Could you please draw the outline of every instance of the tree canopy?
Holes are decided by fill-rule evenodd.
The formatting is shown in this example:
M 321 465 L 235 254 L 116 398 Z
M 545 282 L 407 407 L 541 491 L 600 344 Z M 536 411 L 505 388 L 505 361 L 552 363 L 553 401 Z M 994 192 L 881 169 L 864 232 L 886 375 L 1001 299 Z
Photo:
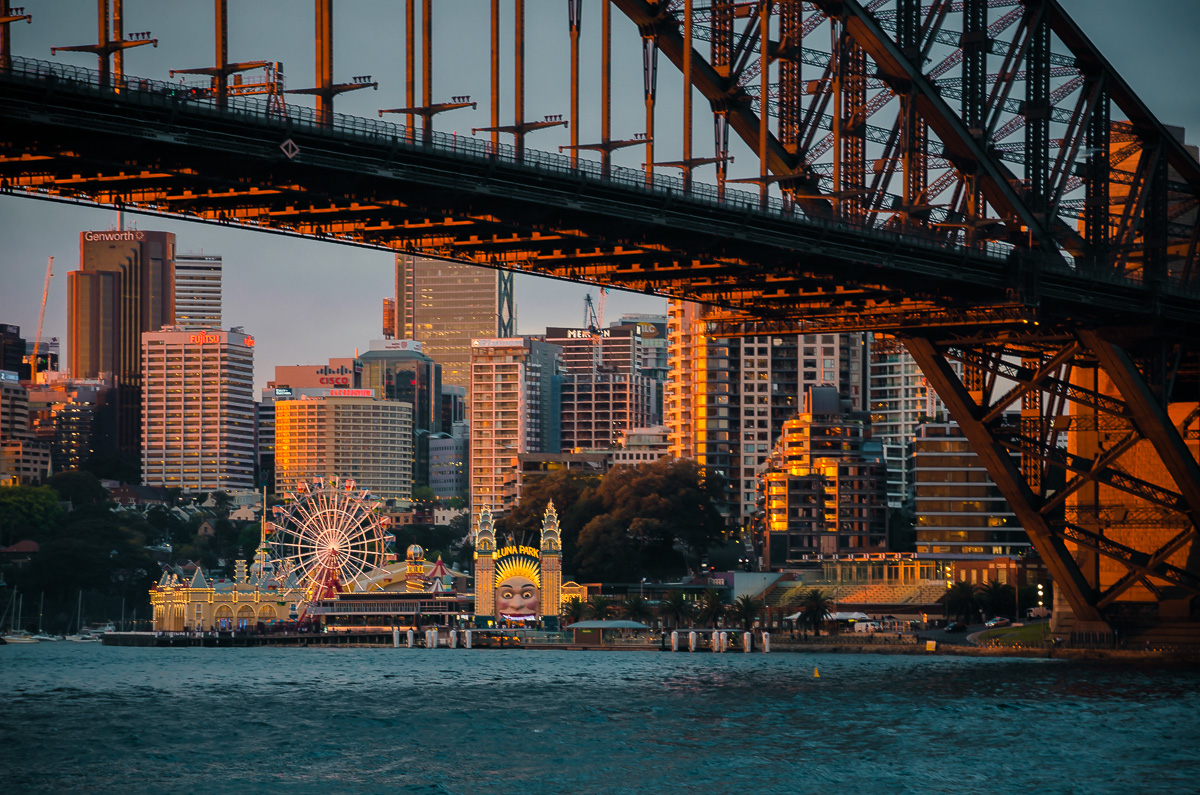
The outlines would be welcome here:
M 634 467 L 616 467 L 603 476 L 564 469 L 530 481 L 513 511 L 497 523 L 497 537 L 536 546 L 546 505 L 552 499 L 559 515 L 564 564 L 582 581 L 632 581 L 646 575 L 664 577 L 680 575 L 712 546 L 721 543 L 725 522 L 716 507 L 721 487 L 693 461 L 685 459 L 662 459 Z

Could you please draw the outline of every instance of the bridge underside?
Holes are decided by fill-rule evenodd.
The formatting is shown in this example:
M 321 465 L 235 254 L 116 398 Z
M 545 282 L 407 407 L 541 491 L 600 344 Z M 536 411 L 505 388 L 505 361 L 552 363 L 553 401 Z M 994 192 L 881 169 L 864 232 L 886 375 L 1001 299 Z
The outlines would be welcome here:
M 1059 595 L 1083 629 L 1176 625 L 1200 639 L 1200 467 L 1200 300 L 1195 283 L 1200 173 L 1052 1 L 1016 3 L 1012 48 L 998 79 L 987 74 L 985 0 L 898 1 L 879 17 L 851 0 L 818 2 L 812 15 L 802 2 L 736 4 L 730 14 L 712 13 L 702 27 L 714 54 L 707 61 L 695 51 L 670 4 L 621 0 L 614 4 L 678 66 L 690 52 L 693 82 L 731 129 L 761 154 L 763 182 L 782 186 L 779 197 L 721 187 L 720 194 L 664 175 L 595 168 L 561 157 L 465 138 L 231 97 L 220 103 L 150 80 L 101 86 L 93 73 L 15 58 L 0 74 L 0 190 L 18 196 L 82 203 L 431 256 L 697 301 L 716 307 L 710 331 L 725 335 L 859 331 L 891 334 L 903 341 L 976 450 L 1053 576 Z M 950 88 L 920 70 L 951 12 L 964 18 L 952 37 L 963 68 L 961 113 L 947 111 Z M 1018 69 L 1029 84 L 1019 117 L 1030 129 L 1019 175 L 995 141 Z M 766 47 L 779 84 L 755 96 L 751 76 L 764 7 L 778 39 Z M 891 97 L 901 105 L 871 178 L 867 117 Z M 1049 88 L 1052 69 L 1072 70 L 1077 94 L 1059 119 Z M 834 30 L 832 53 L 814 54 L 800 45 L 820 23 Z M 780 129 L 764 135 L 755 109 L 772 96 Z M 800 91 L 800 63 L 820 66 L 811 92 Z M 1051 28 L 1074 67 L 1050 53 Z M 1061 200 L 1071 189 L 1083 192 L 1072 216 Z M 1062 139 L 1047 140 L 1051 120 L 1065 128 Z M 1127 122 L 1113 122 L 1108 106 L 1123 109 Z M 954 198 L 935 205 L 935 185 Z M 816 154 L 833 149 L 832 165 Z

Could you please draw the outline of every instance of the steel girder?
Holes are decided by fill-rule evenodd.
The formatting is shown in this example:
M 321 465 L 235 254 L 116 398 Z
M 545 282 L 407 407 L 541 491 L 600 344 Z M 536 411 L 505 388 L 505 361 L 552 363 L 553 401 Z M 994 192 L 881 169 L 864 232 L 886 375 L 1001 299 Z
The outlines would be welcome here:
M 1197 373 L 1193 362 L 1162 368 L 1162 337 L 1111 330 L 1077 330 L 1070 339 L 1027 336 L 1019 347 L 943 334 L 907 335 L 901 339 L 947 407 L 1042 556 L 1077 618 L 1087 621 L 1111 620 L 1123 594 L 1140 583 L 1158 600 L 1171 593 L 1200 595 L 1200 574 L 1184 560 L 1200 545 L 1200 469 L 1181 429 L 1190 428 L 1200 411 L 1195 405 Z M 1170 414 L 1171 389 L 1187 381 L 1192 409 L 1184 418 Z M 1110 341 L 1125 338 L 1135 351 Z M 1103 568 L 1091 554 L 1111 562 Z M 1022 401 L 1019 417 L 1011 410 Z

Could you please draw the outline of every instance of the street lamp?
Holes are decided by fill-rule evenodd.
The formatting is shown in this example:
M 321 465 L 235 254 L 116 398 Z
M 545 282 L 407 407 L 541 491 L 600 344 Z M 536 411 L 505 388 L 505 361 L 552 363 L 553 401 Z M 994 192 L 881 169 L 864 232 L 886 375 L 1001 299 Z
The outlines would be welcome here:
M 1042 583 L 1038 583 L 1037 588 L 1037 595 L 1038 599 L 1037 602 L 1039 609 L 1039 618 L 1041 618 L 1043 622 L 1043 640 L 1045 637 L 1045 629 L 1046 623 L 1044 612 L 1042 609 L 1044 602 L 1044 592 Z

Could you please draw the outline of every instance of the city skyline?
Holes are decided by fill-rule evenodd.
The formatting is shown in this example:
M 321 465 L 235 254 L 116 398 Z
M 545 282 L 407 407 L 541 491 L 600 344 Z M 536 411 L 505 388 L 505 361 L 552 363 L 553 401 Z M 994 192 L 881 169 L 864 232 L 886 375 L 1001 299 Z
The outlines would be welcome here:
M 382 298 L 392 296 L 392 253 L 130 213 L 125 220 L 143 230 L 174 232 L 179 251 L 223 256 L 225 264 L 224 326 L 243 326 L 260 340 L 255 386 L 263 387 L 277 365 L 306 364 L 363 350 L 380 335 Z M 1200 98 L 1184 89 L 1184 81 L 1200 64 L 1200 54 L 1185 45 L 1200 25 L 1200 5 L 1171 0 L 1140 4 L 1134 15 L 1118 0 L 1063 0 L 1063 4 L 1161 122 L 1186 128 L 1189 143 L 1200 139 Z M 77 233 L 115 227 L 117 213 L 107 210 L 0 196 L 0 234 L 6 243 L 0 254 L 0 322 L 17 325 L 30 340 L 35 331 L 47 256 L 56 257 L 42 337 L 66 339 L 66 272 L 78 268 Z M 335 75 L 369 74 L 380 80 L 380 90 L 351 93 L 337 99 L 337 111 L 374 117 L 378 108 L 403 104 L 403 50 L 389 45 L 389 32 L 400 32 L 401 5 L 367 26 L 351 14 L 339 14 L 335 46 Z M 131 0 L 125 4 L 127 28 L 148 29 L 163 37 L 159 47 L 134 49 L 126 57 L 127 73 L 166 80 L 168 69 L 206 65 L 211 59 L 211 7 L 160 6 Z M 312 84 L 311 10 L 297 15 L 287 3 L 270 2 L 235 8 L 230 27 L 230 60 L 269 58 L 285 61 L 290 88 Z M 566 10 L 556 6 L 553 14 L 528 14 L 527 39 L 541 46 L 529 49 L 527 118 L 565 111 L 566 81 L 555 66 L 566 57 Z M 96 58 L 77 54 L 49 55 L 49 47 L 88 42 L 95 38 L 94 3 L 63 3 L 62 12 L 13 29 L 13 50 L 16 55 L 94 68 Z M 584 295 L 599 289 L 518 274 L 515 281 L 518 334 L 542 333 L 547 326 L 581 326 Z M 472 92 L 487 103 L 486 46 L 469 52 L 435 24 L 434 96 Z M 614 96 L 641 98 L 641 56 L 631 22 L 614 13 Z M 679 74 L 661 63 L 658 137 L 667 152 L 675 145 Z M 598 56 L 595 41 L 583 46 L 583 137 L 597 129 Z M 614 291 L 609 295 L 604 325 L 625 313 L 666 313 L 664 299 Z M 641 101 L 615 101 L 613 127 L 620 135 L 643 129 Z M 441 117 L 437 129 L 465 132 L 485 122 L 486 108 Z M 748 176 L 758 166 L 736 139 L 731 177 Z M 566 131 L 552 130 L 530 139 L 530 148 L 553 151 L 568 139 Z M 642 153 L 636 148 L 618 153 L 616 163 L 636 168 Z M 584 26 L 593 33 L 600 26 L 597 7 L 585 7 Z M 434 18 L 453 16 L 462 3 L 438 3 Z M 506 29 L 502 39 L 504 68 L 511 66 L 511 38 Z M 512 89 L 503 89 L 502 112 L 508 115 Z M 174 33 L 186 25 L 198 32 L 187 39 Z M 1146 58 L 1146 52 L 1171 52 L 1168 59 Z M 710 122 L 702 112 L 695 119 L 699 131 Z M 311 98 L 290 96 L 288 101 L 303 104 Z M 487 31 L 471 31 L 470 37 L 486 37 Z M 712 181 L 711 173 L 701 173 L 697 179 Z

